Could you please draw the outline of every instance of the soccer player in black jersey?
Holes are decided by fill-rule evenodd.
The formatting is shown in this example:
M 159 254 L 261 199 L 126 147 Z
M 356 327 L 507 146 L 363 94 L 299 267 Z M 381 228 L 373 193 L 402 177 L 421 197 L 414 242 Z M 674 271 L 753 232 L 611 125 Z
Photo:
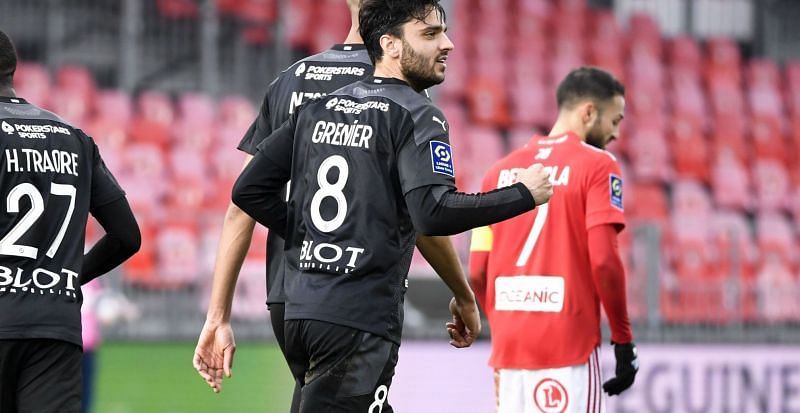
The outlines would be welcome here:
M 352 27 L 344 44 L 337 45 L 319 54 L 300 60 L 292 65 L 270 84 L 257 117 L 240 143 L 239 149 L 248 153 L 246 164 L 256 152 L 257 146 L 292 115 L 301 104 L 313 98 L 318 98 L 372 74 L 373 66 L 358 30 L 359 0 L 346 0 L 352 16 Z M 206 322 L 199 338 L 193 362 L 194 366 L 215 391 L 220 391 L 223 377 L 230 375 L 235 347 L 233 332 L 229 322 L 234 289 L 242 263 L 249 246 L 255 221 L 231 203 L 227 211 L 217 254 L 212 291 Z M 283 239 L 271 230 L 268 237 L 267 299 L 273 330 L 281 350 L 285 353 L 284 334 L 284 304 L 286 299 L 283 287 Z M 417 246 L 438 274 L 447 280 L 464 279 L 463 271 L 449 238 L 420 236 L 417 240 Z M 466 323 L 471 332 L 464 342 L 454 341 L 454 345 L 468 345 L 481 330 L 477 310 L 459 300 L 455 317 L 457 321 Z M 292 411 L 297 411 L 298 397 L 294 397 Z M 457 281 L 448 281 L 456 287 Z M 460 295 L 467 296 L 467 290 Z
M 0 336 L 0 412 L 79 412 L 81 405 L 81 366 L 82 346 L 80 309 L 82 302 L 81 286 L 119 265 L 138 250 L 141 240 L 138 226 L 121 188 L 106 167 L 92 139 L 54 114 L 29 103 L 14 94 L 13 80 L 17 59 L 13 44 L 6 34 L 0 32 L 0 178 Z M 90 212 L 107 232 L 100 241 L 84 256 L 85 228 Z
M 449 235 L 519 215 L 548 200 L 553 191 L 547 174 L 539 164 L 521 171 L 516 185 L 487 193 L 472 195 L 456 192 L 447 121 L 441 111 L 419 92 L 444 80 L 447 56 L 453 45 L 445 34 L 445 12 L 436 0 L 364 0 L 359 15 L 360 32 L 375 67 L 375 76 L 352 84 L 304 105 L 262 143 L 234 186 L 233 201 L 245 212 L 286 239 L 286 348 L 291 370 L 302 385 L 300 412 L 392 412 L 387 399 L 400 342 L 408 270 L 417 232 L 430 235 Z M 463 307 L 475 306 L 471 290 L 459 281 L 448 284 Z M 451 322 L 448 330 L 458 343 L 466 333 L 463 326 Z M 280 194 L 281 187 L 291 178 L 292 186 L 287 203 Z

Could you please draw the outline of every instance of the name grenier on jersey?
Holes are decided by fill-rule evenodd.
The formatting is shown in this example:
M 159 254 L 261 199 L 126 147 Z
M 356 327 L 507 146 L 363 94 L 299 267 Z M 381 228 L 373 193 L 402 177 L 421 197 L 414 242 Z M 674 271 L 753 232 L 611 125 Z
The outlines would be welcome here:
M 320 189 L 311 200 L 311 218 L 321 232 L 330 232 L 340 227 L 344 220 L 347 207 L 347 201 L 342 191 L 348 179 L 349 169 L 346 159 L 342 156 L 334 155 L 321 164 L 318 175 Z M 316 243 L 312 240 L 304 240 L 300 253 L 300 269 L 319 269 L 344 274 L 348 274 L 357 268 L 359 257 L 366 251 L 363 246 L 350 244 L 346 245 L 338 245 L 330 243 Z M 341 146 L 371 150 L 370 143 L 375 134 L 372 126 L 368 124 L 361 124 L 357 118 L 350 123 L 336 122 L 321 120 L 315 124 L 311 140 L 313 144 Z M 372 110 L 383 112 L 389 112 L 389 102 L 370 100 L 359 102 L 342 97 L 334 97 L 325 104 L 326 110 L 359 116 L 363 111 Z M 321 214 L 322 204 L 329 197 L 337 206 L 337 214 L 330 220 L 324 219 Z M 332 169 L 338 169 L 338 176 L 332 183 L 327 179 Z

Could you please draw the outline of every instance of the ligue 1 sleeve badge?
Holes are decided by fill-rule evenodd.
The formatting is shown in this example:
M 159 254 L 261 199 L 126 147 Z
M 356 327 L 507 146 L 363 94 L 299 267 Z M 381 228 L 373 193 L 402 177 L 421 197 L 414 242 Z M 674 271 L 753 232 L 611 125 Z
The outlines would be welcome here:
M 610 201 L 612 206 L 620 210 L 623 210 L 623 183 L 622 179 L 618 176 L 610 173 L 609 189 L 610 187 Z
M 454 177 L 454 171 L 452 153 L 450 145 L 444 142 L 432 140 L 430 141 L 430 145 L 432 160 L 432 168 L 433 172 Z

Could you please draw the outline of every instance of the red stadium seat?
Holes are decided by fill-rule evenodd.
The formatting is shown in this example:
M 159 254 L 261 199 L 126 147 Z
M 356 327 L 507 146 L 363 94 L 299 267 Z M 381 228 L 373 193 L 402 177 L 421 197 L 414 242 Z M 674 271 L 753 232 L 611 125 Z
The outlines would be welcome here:
M 137 99 L 138 115 L 143 118 L 166 125 L 172 124 L 175 118 L 175 113 L 172 102 L 169 96 L 161 92 L 153 91 L 148 91 L 141 94 Z
M 637 13 L 630 16 L 629 24 L 630 55 L 635 56 L 641 54 L 649 55 L 658 59 L 662 57 L 662 40 L 659 27 L 656 21 L 651 15 L 643 13 Z
M 209 96 L 201 93 L 189 92 L 180 96 L 178 102 L 179 113 L 180 117 L 177 122 L 183 122 L 198 123 L 206 125 L 214 122 L 216 117 L 216 110 L 215 105 Z
M 752 180 L 754 184 L 756 204 L 758 211 L 762 213 L 767 212 L 784 211 L 788 209 L 790 200 L 790 194 L 791 184 L 789 176 L 783 163 L 773 159 L 757 159 L 754 163 L 752 170 L 753 176 Z
M 745 110 L 745 102 L 741 88 L 737 85 L 728 83 L 723 79 L 715 79 L 708 82 L 709 87 L 708 91 L 710 102 L 716 115 L 734 117 L 743 117 Z
M 719 81 L 729 83 L 737 86 L 741 84 L 741 55 L 738 47 L 732 39 L 728 38 L 717 37 L 708 40 L 706 46 L 706 62 L 705 67 L 706 79 L 709 81 Z
M 780 71 L 775 61 L 758 57 L 757 59 L 752 59 L 747 62 L 746 80 L 750 87 L 762 86 L 766 86 L 777 89 L 781 84 L 781 78 Z
M 702 65 L 702 53 L 698 44 L 695 38 L 689 36 L 681 35 L 672 38 L 669 44 L 668 59 L 672 68 L 687 70 L 698 73 Z
M 708 192 L 705 188 L 699 181 L 689 180 L 678 180 L 673 184 L 672 191 L 672 210 L 674 214 L 686 218 L 693 218 L 705 222 L 709 221 L 712 211 L 712 202 Z
M 765 322 L 784 322 L 797 321 L 800 313 L 800 302 L 797 298 L 798 294 L 798 278 L 789 265 L 776 257 L 771 256 L 764 262 L 757 274 L 756 285 L 760 310 L 760 315 Z
M 630 216 L 635 222 L 652 223 L 659 225 L 662 229 L 666 227 L 669 215 L 668 203 L 664 187 L 660 184 L 638 184 L 626 185 L 625 203 L 626 215 Z M 623 176 L 627 175 L 623 171 Z
M 89 114 L 91 109 L 91 102 L 87 100 L 87 96 L 82 94 L 73 93 L 72 91 L 58 87 L 60 88 L 50 90 L 48 102 L 46 108 L 58 114 L 61 118 L 74 125 L 83 125 Z
M 200 272 L 200 254 L 199 235 L 195 225 L 187 223 L 175 223 L 168 221 L 160 225 L 156 240 L 156 247 L 158 283 L 163 287 L 182 287 L 194 282 Z
M 197 3 L 192 0 L 157 0 L 156 4 L 160 14 L 165 17 L 176 19 L 195 18 L 198 16 L 199 9 Z
M 508 102 L 507 91 L 503 86 L 504 82 L 500 79 L 488 77 L 473 79 L 470 83 L 468 94 L 468 99 L 471 117 L 474 122 L 483 126 L 506 127 L 510 124 L 510 113 L 508 107 Z
M 778 118 L 754 117 L 751 122 L 752 146 L 756 157 L 764 159 L 774 159 L 784 163 L 788 160 L 788 149 L 787 142 L 784 138 Z
M 56 80 L 56 86 L 60 89 L 68 91 L 71 93 L 80 95 L 83 99 L 91 101 L 93 99 L 96 87 L 93 75 L 86 67 L 68 64 L 60 67 L 57 71 L 55 76 Z
M 210 176 L 208 169 L 209 163 L 206 157 L 206 152 L 193 147 L 173 146 L 168 153 L 169 163 L 171 174 L 174 178 L 191 179 L 202 181 Z
M 231 127 L 240 130 L 243 134 L 255 118 L 257 109 L 253 107 L 252 103 L 246 98 L 242 96 L 229 96 L 222 99 L 219 104 L 220 121 L 227 127 Z
M 160 180 L 166 173 L 165 167 L 166 163 L 164 157 L 163 149 L 159 146 L 151 143 L 131 143 L 125 150 L 123 159 L 124 165 L 124 173 L 133 177 L 156 180 Z
M 31 62 L 18 62 L 17 69 L 14 78 L 14 84 L 17 95 L 36 105 L 45 106 L 49 97 L 49 93 L 51 88 L 51 81 L 47 70 L 42 64 Z
M 710 174 L 709 165 L 709 146 L 700 128 L 694 121 L 676 116 L 671 123 L 671 135 L 670 142 L 674 171 L 678 177 L 697 179 L 704 183 L 708 183 Z
M 286 3 L 289 9 L 286 11 L 287 19 L 285 26 L 287 31 L 287 37 L 291 45 L 296 48 L 306 48 L 310 46 L 311 42 L 311 36 L 314 30 L 308 30 L 309 27 L 314 27 L 314 0 L 294 0 Z
M 531 78 L 530 80 L 521 82 L 514 82 L 509 89 L 511 105 L 511 113 L 512 121 L 515 127 L 521 127 L 530 130 L 535 126 L 543 127 L 552 122 L 557 113 L 557 110 L 554 96 L 545 92 L 545 81 Z
M 265 25 L 269 24 L 275 21 L 277 17 L 276 0 L 238 0 L 235 11 L 234 12 L 243 20 L 250 23 Z
M 648 127 L 638 127 L 628 138 L 627 147 L 627 152 L 631 161 L 631 166 L 635 176 L 639 182 L 665 182 L 673 175 L 670 167 L 669 150 L 666 140 L 662 131 L 656 128 Z
M 94 139 L 99 148 L 104 151 L 109 150 L 122 151 L 128 141 L 127 132 L 125 126 L 113 120 L 105 118 L 96 118 L 86 124 L 84 131 Z
M 711 177 L 713 197 L 717 206 L 737 210 L 750 210 L 753 206 L 752 193 L 750 190 L 750 179 L 746 164 L 736 156 L 734 152 L 727 148 L 722 148 L 717 154 L 712 165 L 712 172 Z
M 142 238 L 140 250 L 122 264 L 124 279 L 129 282 L 141 285 L 147 285 L 154 281 L 156 277 L 155 252 L 156 249 L 155 242 L 156 229 L 154 224 L 147 216 L 135 211 Z
M 747 163 L 752 156 L 750 152 L 750 146 L 745 137 L 746 129 L 745 119 L 721 115 L 712 117 L 711 126 L 711 142 L 714 148 L 713 153 L 720 153 L 723 151 L 730 151 L 741 163 Z
M 121 123 L 121 127 L 125 127 L 132 117 L 133 111 L 133 106 L 130 95 L 122 91 L 116 90 L 103 90 L 98 93 L 96 97 L 95 112 L 95 116 L 111 121 Z
M 783 102 L 781 94 L 777 87 L 763 85 L 761 86 L 752 86 L 748 91 L 747 95 L 751 113 L 755 116 L 772 119 L 776 122 L 780 123 L 783 117 Z
M 756 237 L 761 254 L 760 258 L 762 262 L 768 261 L 771 256 L 775 256 L 792 267 L 798 262 L 797 247 L 795 232 L 787 217 L 781 214 L 771 213 L 766 213 L 757 215 L 756 222 Z
M 170 181 L 170 189 L 166 193 L 165 202 L 162 206 L 171 211 L 178 211 L 196 219 L 207 202 L 207 196 L 213 189 L 207 187 L 209 181 L 203 177 L 195 176 L 177 176 Z
M 749 220 L 743 213 L 725 210 L 718 210 L 713 214 L 711 222 L 711 236 L 710 241 L 716 250 L 714 264 L 719 270 L 721 274 L 732 275 L 737 275 L 744 279 L 749 279 L 753 277 L 754 266 L 758 255 L 754 240 L 753 233 Z
M 705 94 L 698 80 L 693 80 L 689 78 L 682 78 L 673 71 L 672 73 L 672 84 L 668 92 L 675 118 L 690 123 L 695 127 L 703 130 L 707 124 L 707 113 L 708 107 Z

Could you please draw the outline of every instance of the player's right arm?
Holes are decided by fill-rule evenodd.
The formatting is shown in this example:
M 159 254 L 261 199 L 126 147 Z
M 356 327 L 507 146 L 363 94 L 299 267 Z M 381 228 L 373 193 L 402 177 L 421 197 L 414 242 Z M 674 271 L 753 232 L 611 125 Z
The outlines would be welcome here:
M 231 202 L 225 214 L 214 266 L 211 297 L 204 326 L 200 334 L 194 354 L 193 365 L 198 372 L 217 393 L 222 389 L 222 375 L 217 373 L 221 370 L 225 376 L 231 377 L 234 355 L 236 347 L 233 331 L 230 322 L 232 303 L 239 274 L 251 242 L 255 221 L 243 211 Z M 252 156 L 248 155 L 244 163 L 243 168 L 250 162 Z
M 466 279 L 459 259 L 451 240 L 447 237 L 435 237 L 418 235 L 416 245 L 423 256 L 449 288 L 454 295 L 450 305 L 450 310 L 454 320 L 446 325 L 447 329 L 452 339 L 450 344 L 458 348 L 469 347 L 481 331 L 480 319 L 474 295 Z
M 215 260 L 211 295 L 206 320 L 200 334 L 193 358 L 193 366 L 215 392 L 221 391 L 223 375 L 231 377 L 236 344 L 230 321 L 235 288 L 242 265 L 250 246 L 255 223 L 253 219 L 232 202 L 226 210 Z M 260 138 L 271 133 L 269 98 L 274 82 L 266 93 L 258 114 L 241 141 L 238 148 L 248 154 L 243 165 L 243 170 L 252 159 Z

